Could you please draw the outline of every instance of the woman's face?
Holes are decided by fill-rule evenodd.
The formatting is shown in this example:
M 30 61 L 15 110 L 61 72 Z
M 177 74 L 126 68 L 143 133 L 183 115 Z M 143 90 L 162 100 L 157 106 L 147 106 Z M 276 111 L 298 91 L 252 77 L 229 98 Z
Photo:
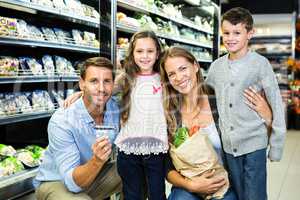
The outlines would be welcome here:
M 168 57 L 165 63 L 165 70 L 170 83 L 172 87 L 180 93 L 185 94 L 189 94 L 197 85 L 197 78 L 196 73 L 197 73 L 199 69 L 197 64 L 189 62 L 186 58 L 182 57 Z

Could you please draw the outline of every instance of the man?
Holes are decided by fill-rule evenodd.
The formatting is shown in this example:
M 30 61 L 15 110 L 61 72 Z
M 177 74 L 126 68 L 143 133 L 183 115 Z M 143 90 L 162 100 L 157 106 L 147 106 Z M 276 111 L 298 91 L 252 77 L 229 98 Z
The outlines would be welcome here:
M 108 161 L 112 151 L 112 142 L 119 130 L 119 110 L 116 102 L 111 97 L 114 84 L 113 64 L 107 59 L 102 57 L 88 58 L 82 65 L 79 84 L 83 96 L 69 107 L 65 109 L 61 108 L 53 114 L 48 125 L 48 132 L 49 144 L 38 173 L 34 181 L 36 188 L 36 196 L 38 200 L 79 200 L 102 199 L 106 198 L 115 192 L 121 191 L 121 180 L 117 173 L 115 161 Z M 97 137 L 95 127 L 98 125 L 105 125 L 115 127 L 108 136 Z

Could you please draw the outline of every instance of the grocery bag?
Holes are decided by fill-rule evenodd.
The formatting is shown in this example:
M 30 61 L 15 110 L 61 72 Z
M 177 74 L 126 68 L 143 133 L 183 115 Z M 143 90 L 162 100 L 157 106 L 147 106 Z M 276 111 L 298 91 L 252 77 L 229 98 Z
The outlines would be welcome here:
M 173 163 L 177 171 L 181 173 L 185 178 L 190 178 L 201 175 L 205 172 L 211 170 L 215 170 L 214 177 L 220 176 L 225 178 L 226 184 L 216 192 L 211 195 L 205 195 L 201 194 L 201 196 L 207 199 L 215 198 L 218 199 L 222 198 L 228 189 L 229 185 L 228 175 L 226 171 L 223 166 L 219 164 L 217 154 L 214 149 L 207 135 L 207 133 L 200 129 L 197 133 L 186 139 L 180 146 L 176 148 L 173 144 L 170 144 L 170 150 L 169 152 Z

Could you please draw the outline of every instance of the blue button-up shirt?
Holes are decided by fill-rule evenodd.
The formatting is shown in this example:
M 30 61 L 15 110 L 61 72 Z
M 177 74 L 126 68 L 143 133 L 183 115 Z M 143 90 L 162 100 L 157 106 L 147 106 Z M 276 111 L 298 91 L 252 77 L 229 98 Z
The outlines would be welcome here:
M 92 156 L 92 146 L 96 140 L 95 122 L 88 112 L 81 97 L 80 99 L 66 109 L 61 108 L 54 113 L 49 122 L 48 127 L 48 133 L 49 145 L 44 155 L 42 164 L 41 164 L 37 175 L 33 182 L 35 187 L 39 186 L 42 181 L 62 181 L 70 192 L 79 192 L 83 190 L 74 181 L 72 176 L 73 170 L 77 167 L 86 163 Z M 115 100 L 112 98 L 107 102 L 104 116 L 103 125 L 116 127 L 108 134 L 112 143 L 119 131 L 119 108 Z

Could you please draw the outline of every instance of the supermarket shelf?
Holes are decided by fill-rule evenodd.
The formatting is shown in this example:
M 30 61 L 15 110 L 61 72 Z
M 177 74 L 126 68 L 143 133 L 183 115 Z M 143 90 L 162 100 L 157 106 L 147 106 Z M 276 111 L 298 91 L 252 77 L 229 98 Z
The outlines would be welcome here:
M 0 178 L 0 199 L 12 199 L 23 194 L 34 190 L 32 183 L 33 178 L 35 177 L 38 171 L 38 167 L 33 169 L 28 169 L 17 173 L 7 177 L 4 177 Z
M 254 44 L 271 43 L 290 44 L 292 43 L 292 39 L 291 36 L 287 35 L 282 35 L 278 36 L 258 36 L 254 37 L 250 40 L 250 44 Z
M 58 75 L 52 76 L 45 76 L 47 75 L 41 76 L 37 76 L 31 75 L 33 76 L 0 76 L 0 84 L 17 83 L 30 83 L 49 82 L 75 82 L 79 80 L 79 76 L 62 76 Z
M 79 81 L 80 77 L 79 79 L 79 76 L 71 76 L 67 77 L 69 76 L 65 76 L 60 78 L 62 79 L 59 81 L 66 82 L 75 82 Z
M 163 33 L 156 32 L 156 34 L 158 37 L 167 39 L 183 43 L 201 47 L 208 48 L 212 49 L 212 45 L 209 45 L 201 43 L 200 42 L 191 40 L 178 37 L 174 37 Z M 117 26 L 117 30 L 122 31 L 128 33 L 134 33 L 140 30 L 136 27 L 132 27 L 118 23 Z
M 66 8 L 67 9 L 61 9 L 50 7 L 43 6 L 29 2 L 25 2 L 14 0 L 0 0 L 0 6 L 12 9 L 19 10 L 30 13 L 37 14 L 37 12 L 44 12 L 48 14 L 51 14 L 56 15 L 66 20 L 78 23 L 85 24 L 85 25 L 93 27 L 98 28 L 100 23 L 100 20 L 95 19 L 95 18 L 77 15 L 74 15 L 74 12 L 71 11 Z M 108 25 L 104 23 L 103 25 L 108 26 Z
M 268 58 L 272 58 L 275 59 L 279 58 L 279 59 L 281 58 L 288 57 L 292 55 L 291 52 L 285 53 L 286 52 L 272 53 L 267 53 L 257 52 L 260 54 Z
M 161 10 L 157 10 L 157 11 L 145 8 L 138 5 L 135 5 L 125 0 L 119 0 L 117 1 L 119 6 L 125 8 L 129 10 L 140 12 L 147 14 L 152 14 L 168 19 L 172 21 L 188 27 L 205 33 L 212 34 L 213 34 L 213 31 L 204 29 L 205 28 L 200 28 L 199 25 L 195 24 L 193 21 L 186 19 L 180 19 L 172 17 L 166 14 Z
M 207 59 L 197 59 L 198 62 L 207 63 L 211 63 L 213 61 L 210 59 L 211 60 Z
M 1 116 L 0 119 L 0 125 L 9 124 L 24 121 L 35 119 L 50 117 L 54 112 L 56 110 L 49 110 L 47 111 L 42 111 L 31 113 L 24 113 L 16 114 L 9 116 Z M 1 189 L 1 185 L 0 187 Z
M 19 172 L 10 176 L 0 178 L 0 188 L 3 188 L 16 183 L 24 180 L 30 178 L 35 177 L 38 171 L 38 168 L 33 168 L 35 169 L 30 169 Z
M 91 53 L 95 54 L 100 52 L 99 48 L 97 48 L 86 46 L 73 44 L 63 43 L 54 42 L 42 40 L 26 38 L 22 38 L 11 36 L 0 36 L 0 44 L 13 45 L 17 45 L 35 47 L 44 47 L 51 48 L 68 50 L 73 51 L 88 53 Z
M 3 76 L 5 77 L 0 76 L 0 84 L 15 83 L 24 83 L 41 82 L 57 82 L 61 81 L 61 78 L 58 76 Z

